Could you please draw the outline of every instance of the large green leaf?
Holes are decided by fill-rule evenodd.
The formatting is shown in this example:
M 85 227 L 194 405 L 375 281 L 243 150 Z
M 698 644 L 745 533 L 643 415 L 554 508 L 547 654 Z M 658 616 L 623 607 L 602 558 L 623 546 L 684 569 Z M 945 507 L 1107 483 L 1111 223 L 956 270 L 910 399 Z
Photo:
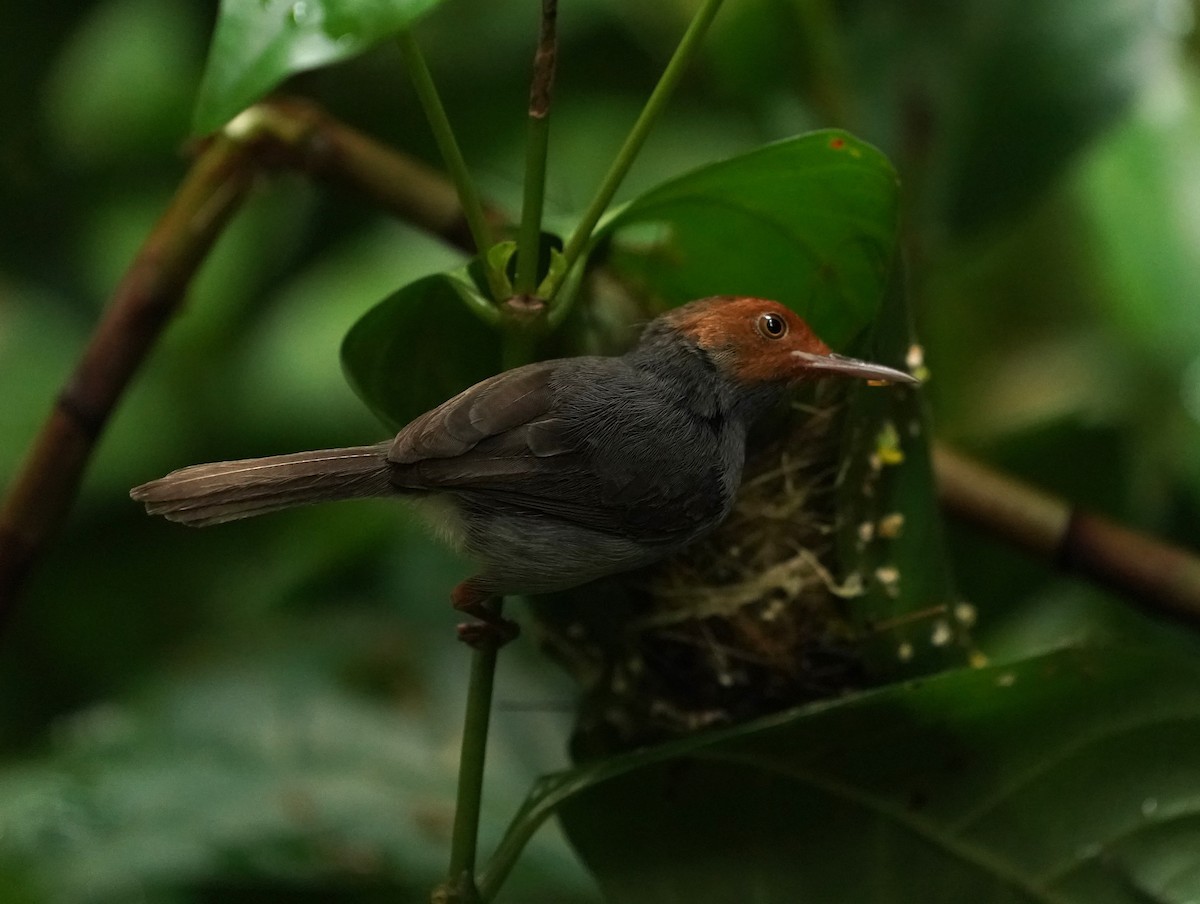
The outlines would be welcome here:
M 451 274 L 435 274 L 404 287 L 367 312 L 349 331 L 342 346 L 343 367 L 353 388 L 375 413 L 395 428 L 501 369 L 502 357 L 499 334 L 472 313 L 463 300 L 463 294 L 476 292 L 464 277 Z
M 804 708 L 730 730 L 601 762 L 543 780 L 510 830 L 504 853 L 554 810 L 610 899 L 625 902 L 858 902 L 1103 904 L 1194 901 L 1200 893 L 1200 666 L 1194 656 L 1154 649 L 1087 648 L 1063 651 L 1009 665 L 958 671 Z
M 837 487 L 838 557 L 847 584 L 858 589 L 849 608 L 862 634 L 868 670 L 879 680 L 962 665 L 967 659 L 974 609 L 957 601 L 934 485 L 930 453 L 931 428 L 924 390 L 911 386 L 872 387 L 857 381 L 848 388 L 847 410 L 843 423 L 842 473 Z M 876 323 L 862 353 L 868 358 L 903 369 L 907 366 L 927 379 L 920 346 L 913 343 L 907 305 L 905 269 L 898 259 Z
M 828 130 L 788 139 L 687 174 L 647 192 L 614 213 L 600 228 L 597 238 L 614 237 L 611 267 L 619 274 L 674 304 L 713 294 L 756 295 L 780 300 L 808 318 L 831 345 L 841 346 L 871 323 L 886 285 L 896 237 L 898 188 L 895 172 L 880 151 L 842 131 Z
M 359 55 L 377 42 L 401 31 L 437 4 L 440 0 L 222 0 L 195 114 L 194 130 L 202 134 L 216 129 L 292 75 Z

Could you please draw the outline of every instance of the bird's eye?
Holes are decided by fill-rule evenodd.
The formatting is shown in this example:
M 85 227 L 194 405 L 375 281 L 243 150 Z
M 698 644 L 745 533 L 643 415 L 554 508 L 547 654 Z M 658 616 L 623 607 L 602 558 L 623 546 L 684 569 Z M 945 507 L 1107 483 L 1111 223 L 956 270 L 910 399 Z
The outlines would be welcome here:
M 760 332 L 764 337 L 772 339 L 778 339 L 786 335 L 788 328 L 787 321 L 778 314 L 770 313 L 761 314 L 758 320 L 758 328 Z

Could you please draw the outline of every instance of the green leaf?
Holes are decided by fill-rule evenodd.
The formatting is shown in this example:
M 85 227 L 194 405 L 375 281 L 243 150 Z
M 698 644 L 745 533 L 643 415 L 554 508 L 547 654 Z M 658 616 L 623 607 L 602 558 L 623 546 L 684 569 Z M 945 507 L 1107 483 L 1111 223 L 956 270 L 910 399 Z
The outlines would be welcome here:
M 1153 649 L 1087 648 L 1063 651 L 1009 665 L 958 671 L 804 708 L 733 729 L 600 762 L 543 780 L 510 829 L 503 851 L 554 810 L 610 900 L 626 902 L 787 902 L 879 901 L 959 904 L 964 901 L 1102 904 L 1191 901 L 1200 893 L 1200 774 L 1194 752 L 1200 742 L 1200 664 L 1195 657 Z
M 614 213 L 597 231 L 596 240 L 611 236 L 616 240 L 610 263 L 618 273 L 674 304 L 714 294 L 756 295 L 782 301 L 810 320 L 825 340 L 838 348 L 872 322 L 887 281 L 896 238 L 898 194 L 897 176 L 888 161 L 878 150 L 842 131 L 827 130 L 785 140 L 687 174 L 647 192 Z
M 367 312 L 350 330 L 342 345 L 342 362 L 349 382 L 366 404 L 389 425 L 396 428 L 501 369 L 501 347 L 497 334 L 467 308 L 466 298 L 471 296 L 473 305 L 488 305 L 468 278 L 460 274 L 435 274 L 404 287 Z
M 515 241 L 504 241 L 498 243 L 488 250 L 485 256 L 486 265 L 498 276 L 503 292 L 503 297 L 507 297 L 513 293 L 513 289 L 509 274 L 509 265 L 516 254 L 518 245 Z
M 376 43 L 410 26 L 440 0 L 222 0 L 211 48 L 201 86 L 194 119 L 194 130 L 198 133 L 211 132 L 295 74 L 357 56 Z
M 876 680 L 891 679 L 916 672 L 929 672 L 965 664 L 971 644 L 970 629 L 975 610 L 957 601 L 934 483 L 930 455 L 931 429 L 925 391 L 919 386 L 872 387 L 857 380 L 849 386 L 841 460 L 843 469 L 837 488 L 839 520 L 838 555 L 846 584 L 859 590 L 848 607 L 863 635 L 866 664 Z M 870 340 L 861 353 L 867 358 L 905 370 L 910 362 L 918 377 L 927 378 L 919 345 L 912 344 L 904 268 L 898 260 Z

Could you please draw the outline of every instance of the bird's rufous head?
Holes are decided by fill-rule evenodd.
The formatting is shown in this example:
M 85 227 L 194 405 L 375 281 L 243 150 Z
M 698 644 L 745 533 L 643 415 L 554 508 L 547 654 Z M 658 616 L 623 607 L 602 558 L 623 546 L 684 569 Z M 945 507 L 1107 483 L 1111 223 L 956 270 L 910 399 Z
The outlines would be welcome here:
M 689 303 L 664 315 L 677 330 L 697 343 L 723 372 L 742 384 L 782 382 L 836 375 L 865 379 L 872 382 L 917 383 L 916 379 L 903 371 L 835 354 L 828 347 L 797 314 L 778 302 L 753 297 L 718 296 Z

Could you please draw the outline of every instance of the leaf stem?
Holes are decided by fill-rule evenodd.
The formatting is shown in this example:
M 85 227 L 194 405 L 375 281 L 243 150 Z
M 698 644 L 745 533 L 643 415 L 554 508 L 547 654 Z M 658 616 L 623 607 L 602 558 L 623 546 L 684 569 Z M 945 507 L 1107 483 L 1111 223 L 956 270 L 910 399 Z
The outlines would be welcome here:
M 538 281 L 539 267 L 539 250 L 543 209 L 550 106 L 556 65 L 557 43 L 556 32 L 557 0 L 543 0 L 538 47 L 535 55 L 528 113 L 528 130 L 523 205 L 518 240 L 515 292 L 527 295 L 533 293 Z
M 561 287 L 566 275 L 575 264 L 586 247 L 594 229 L 607 208 L 682 76 L 696 54 L 705 34 L 721 5 L 722 0 L 705 0 L 693 18 L 668 64 L 581 219 L 563 251 L 566 266 L 558 276 L 547 281 L 545 296 L 551 299 Z
M 478 190 L 473 181 L 426 62 L 410 29 L 404 29 L 397 37 L 406 66 L 460 200 L 467 223 L 478 254 L 484 263 L 489 289 L 497 303 L 505 298 L 497 275 L 486 263 L 486 252 L 494 243 Z

